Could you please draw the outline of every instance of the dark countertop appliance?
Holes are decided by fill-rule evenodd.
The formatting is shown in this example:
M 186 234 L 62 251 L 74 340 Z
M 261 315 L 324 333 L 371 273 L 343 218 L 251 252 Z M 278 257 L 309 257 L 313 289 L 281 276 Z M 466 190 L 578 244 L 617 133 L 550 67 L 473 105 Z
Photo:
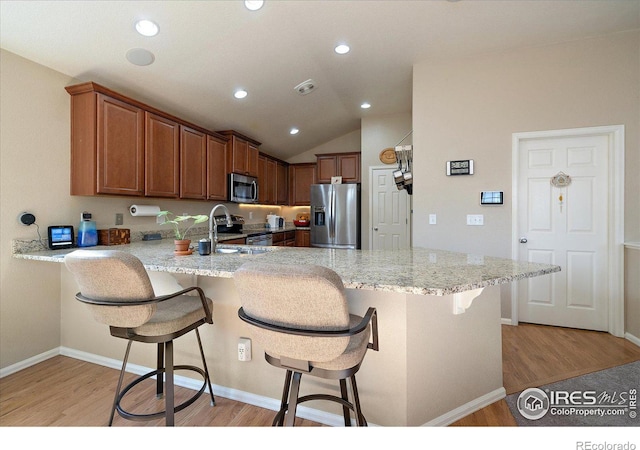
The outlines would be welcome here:
M 236 234 L 243 234 L 243 226 L 245 222 L 243 217 L 238 215 L 231 215 L 232 223 L 230 227 L 226 225 L 226 215 L 215 215 L 214 218 L 217 228 L 217 233 Z

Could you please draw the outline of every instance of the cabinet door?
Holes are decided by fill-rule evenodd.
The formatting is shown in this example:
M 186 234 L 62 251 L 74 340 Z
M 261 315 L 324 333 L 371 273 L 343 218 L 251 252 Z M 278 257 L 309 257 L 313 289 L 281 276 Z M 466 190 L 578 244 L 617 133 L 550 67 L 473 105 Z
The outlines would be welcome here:
M 181 158 L 180 197 L 190 199 L 206 199 L 207 191 L 207 136 L 203 133 L 181 125 L 181 153 Z
M 207 138 L 207 175 L 208 181 L 207 185 L 208 199 L 225 201 L 228 200 L 228 179 L 226 167 L 227 141 L 209 136 Z
M 141 109 L 102 94 L 98 94 L 97 121 L 97 187 L 96 192 L 100 194 L 114 194 L 140 196 L 144 194 L 144 113 Z
M 264 155 L 260 155 L 258 161 L 258 187 L 259 185 L 258 194 L 258 202 L 263 204 L 267 204 L 267 159 Z
M 180 152 L 179 125 L 175 122 L 152 113 L 145 112 L 145 196 L 177 198 L 179 194 L 180 184 L 179 162 Z
M 331 183 L 331 177 L 337 176 L 336 156 L 317 156 L 317 183 Z
M 277 163 L 274 159 L 266 158 L 266 188 L 267 192 L 265 201 L 269 204 L 276 204 L 276 192 L 277 188 L 276 184 L 277 180 Z
M 310 247 L 310 231 L 308 230 L 296 230 L 295 233 L 295 246 L 298 247 Z
M 276 171 L 276 204 L 283 205 L 287 205 L 288 203 L 289 180 L 288 165 L 282 162 L 278 161 Z
M 231 151 L 232 159 L 231 166 L 232 172 L 247 175 L 249 174 L 248 169 L 248 143 L 246 140 L 233 136 L 231 141 L 232 147 L 232 153 Z M 257 169 L 257 160 L 256 162 L 256 171 Z
M 247 157 L 246 170 L 248 175 L 251 176 L 258 177 L 258 165 L 259 151 L 258 147 L 248 142 L 247 149 Z
M 289 166 L 290 176 L 290 197 L 289 204 L 292 206 L 310 206 L 310 185 L 315 184 L 316 164 L 310 163 L 303 163 L 301 164 L 293 164 Z
M 360 153 L 347 153 L 349 154 L 337 155 L 337 174 L 342 177 L 343 183 L 356 183 L 360 182 Z

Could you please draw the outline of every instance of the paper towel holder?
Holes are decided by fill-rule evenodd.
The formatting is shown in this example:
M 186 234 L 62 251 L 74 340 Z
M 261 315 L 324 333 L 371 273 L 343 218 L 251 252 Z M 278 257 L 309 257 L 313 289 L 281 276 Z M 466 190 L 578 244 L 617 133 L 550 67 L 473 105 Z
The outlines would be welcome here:
M 129 209 L 131 215 L 135 217 L 148 217 L 157 216 L 160 211 L 160 207 L 155 205 L 131 205 Z

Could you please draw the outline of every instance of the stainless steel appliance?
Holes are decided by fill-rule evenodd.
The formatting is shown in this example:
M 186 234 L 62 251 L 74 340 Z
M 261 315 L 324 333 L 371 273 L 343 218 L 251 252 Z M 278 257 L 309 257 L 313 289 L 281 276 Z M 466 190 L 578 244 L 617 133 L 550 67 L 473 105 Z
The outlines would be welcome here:
M 229 176 L 229 201 L 239 203 L 258 203 L 258 187 L 257 178 L 239 174 L 231 173 Z
M 360 184 L 318 184 L 311 186 L 310 205 L 311 218 L 310 227 L 310 243 L 312 247 L 336 248 L 345 249 L 361 249 L 360 234 Z
M 256 232 L 247 236 L 245 241 L 246 245 L 257 246 L 269 246 L 273 245 L 273 241 L 272 234 L 267 232 Z

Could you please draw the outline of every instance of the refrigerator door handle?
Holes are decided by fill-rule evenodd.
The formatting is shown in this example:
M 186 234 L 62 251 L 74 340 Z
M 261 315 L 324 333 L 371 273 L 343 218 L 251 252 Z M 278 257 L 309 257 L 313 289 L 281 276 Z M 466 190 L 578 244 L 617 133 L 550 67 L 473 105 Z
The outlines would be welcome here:
M 335 238 L 335 225 L 336 221 L 335 214 L 335 191 L 332 186 L 331 188 L 330 199 L 330 236 L 332 239 Z

